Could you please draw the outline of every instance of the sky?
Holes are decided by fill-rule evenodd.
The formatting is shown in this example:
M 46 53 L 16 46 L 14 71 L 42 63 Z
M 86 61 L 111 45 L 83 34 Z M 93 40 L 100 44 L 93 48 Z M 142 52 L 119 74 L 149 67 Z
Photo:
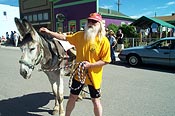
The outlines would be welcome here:
M 158 16 L 168 16 L 175 12 L 175 0 L 119 0 L 121 5 L 120 6 L 120 12 L 124 14 L 133 18 L 138 18 L 142 16 L 154 17 L 155 15 Z M 114 10 L 118 10 L 117 4 L 118 0 L 99 0 L 99 5 L 100 7 Z M 6 4 L 14 6 L 19 6 L 18 4 L 18 0 L 0 0 L 0 4 Z
M 133 18 L 138 18 L 142 16 L 154 17 L 156 13 L 156 16 L 168 16 L 173 14 L 171 13 L 175 13 L 175 0 L 119 0 L 121 5 L 120 6 L 119 8 L 121 13 L 122 13 Z M 117 4 L 118 0 L 99 0 L 99 3 L 100 7 L 107 8 L 115 10 L 118 10 L 118 8 Z

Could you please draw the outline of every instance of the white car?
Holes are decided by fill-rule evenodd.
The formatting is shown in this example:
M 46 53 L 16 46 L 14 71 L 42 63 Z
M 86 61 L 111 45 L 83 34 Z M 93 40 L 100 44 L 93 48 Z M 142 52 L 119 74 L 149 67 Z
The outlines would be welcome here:
M 120 60 L 128 63 L 129 65 L 133 66 L 137 66 L 141 64 L 141 63 L 150 64 L 166 65 L 169 66 L 175 66 L 175 37 L 166 37 L 168 38 L 163 38 L 146 46 L 141 46 L 128 48 L 124 49 L 120 52 L 118 56 Z

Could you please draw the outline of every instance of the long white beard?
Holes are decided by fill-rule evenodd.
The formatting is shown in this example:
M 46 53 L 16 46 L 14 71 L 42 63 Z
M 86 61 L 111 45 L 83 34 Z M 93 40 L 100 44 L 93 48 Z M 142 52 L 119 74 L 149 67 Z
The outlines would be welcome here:
M 95 39 L 98 34 L 100 29 L 100 25 L 95 25 L 97 26 L 91 25 L 93 26 L 87 26 L 86 24 L 85 29 L 85 38 L 84 36 L 85 40 L 89 41 L 93 41 L 91 42 L 95 41 Z

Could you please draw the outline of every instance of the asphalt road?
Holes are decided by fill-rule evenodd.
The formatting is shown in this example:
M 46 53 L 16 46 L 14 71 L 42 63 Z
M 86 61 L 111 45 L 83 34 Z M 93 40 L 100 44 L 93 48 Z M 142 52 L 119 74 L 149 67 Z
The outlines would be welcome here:
M 118 60 L 115 65 L 110 64 L 105 66 L 104 69 L 102 89 L 103 116 L 175 116 L 175 73 L 174 68 L 156 66 L 152 65 L 144 65 L 139 68 L 132 68 L 125 64 L 121 63 Z M 43 72 L 34 71 L 31 79 L 26 80 L 22 78 L 19 73 L 19 65 L 18 61 L 21 54 L 18 48 L 5 47 L 1 47 L 0 50 L 0 112 L 0 116 L 50 116 L 54 103 L 53 96 L 51 92 L 50 84 L 46 76 Z M 73 111 L 72 116 L 93 116 L 93 109 L 91 101 L 88 94 L 87 98 L 82 101 L 76 103 L 76 107 Z M 68 82 L 69 78 L 65 77 L 64 81 L 65 83 L 64 106 L 65 106 L 69 95 Z

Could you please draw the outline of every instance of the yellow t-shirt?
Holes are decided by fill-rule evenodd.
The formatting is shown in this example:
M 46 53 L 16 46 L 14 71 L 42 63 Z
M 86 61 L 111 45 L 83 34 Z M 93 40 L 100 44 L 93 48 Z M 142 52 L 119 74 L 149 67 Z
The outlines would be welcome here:
M 66 38 L 69 42 L 75 46 L 76 50 L 76 62 L 89 61 L 91 63 L 97 62 L 99 60 L 103 60 L 101 61 L 108 62 L 108 64 L 111 60 L 110 55 L 110 45 L 108 39 L 105 37 L 104 36 L 100 42 L 98 39 L 98 37 L 96 37 L 96 41 L 94 42 L 87 42 L 84 38 L 84 32 L 82 31 L 80 31 L 76 33 L 75 34 L 66 36 Z M 92 85 L 94 85 L 95 89 L 99 89 L 101 85 L 102 80 L 102 76 L 103 68 L 101 65 L 100 67 L 96 67 L 90 68 L 88 69 L 88 73 L 89 77 L 88 77 L 86 77 L 85 84 Z M 91 79 L 89 80 L 88 78 L 89 78 Z M 76 78 L 78 81 L 77 77 Z

